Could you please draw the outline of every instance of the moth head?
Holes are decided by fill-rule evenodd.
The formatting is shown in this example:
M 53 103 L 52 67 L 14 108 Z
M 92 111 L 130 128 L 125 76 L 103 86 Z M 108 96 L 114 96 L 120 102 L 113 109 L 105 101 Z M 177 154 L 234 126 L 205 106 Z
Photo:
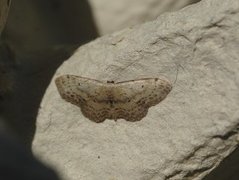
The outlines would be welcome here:
M 114 83 L 116 82 L 112 81 L 107 81 L 107 83 L 115 84 Z

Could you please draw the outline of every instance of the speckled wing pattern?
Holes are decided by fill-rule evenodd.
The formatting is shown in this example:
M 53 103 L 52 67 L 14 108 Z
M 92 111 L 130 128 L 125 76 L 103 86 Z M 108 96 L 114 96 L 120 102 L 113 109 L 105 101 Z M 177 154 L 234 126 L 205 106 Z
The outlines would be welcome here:
M 106 119 L 112 119 L 116 120 L 121 118 L 130 121 L 138 121 L 145 117 L 148 111 L 149 107 L 153 106 L 157 104 L 165 98 L 172 88 L 171 83 L 167 79 L 163 78 L 147 78 L 135 80 L 126 81 L 114 83 L 113 81 L 105 83 L 100 81 L 83 77 L 72 75 L 63 75 L 55 79 L 56 86 L 62 98 L 67 101 L 71 103 L 80 107 L 82 112 L 84 116 L 95 122 L 102 122 Z

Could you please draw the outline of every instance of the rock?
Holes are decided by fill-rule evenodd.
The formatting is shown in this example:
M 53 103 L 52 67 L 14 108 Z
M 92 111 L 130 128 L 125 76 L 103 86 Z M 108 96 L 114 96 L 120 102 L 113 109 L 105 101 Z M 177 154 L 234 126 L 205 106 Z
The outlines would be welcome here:
M 154 21 L 123 30 L 100 38 L 79 48 L 57 71 L 43 98 L 37 119 L 37 129 L 33 143 L 33 152 L 44 161 L 56 167 L 61 176 L 71 180 L 115 179 L 119 180 L 174 179 L 201 179 L 211 172 L 226 157 L 238 146 L 239 102 L 239 20 L 239 0 L 205 0 L 179 11 L 162 15 Z M 129 122 L 121 119 L 117 121 L 107 120 L 102 123 L 94 123 L 83 116 L 79 108 L 61 99 L 54 82 L 55 78 L 64 74 L 72 74 L 97 79 L 103 81 L 111 81 L 115 82 L 146 77 L 158 77 L 163 76 L 171 80 L 173 88 L 167 98 L 159 104 L 150 108 L 146 117 L 137 122 Z
M 200 1 L 198 0 L 153 0 L 122 0 L 118 1 L 106 0 L 89 0 L 90 6 L 91 4 L 93 14 L 97 29 L 100 35 L 108 34 L 127 27 L 145 22 L 147 21 L 156 19 L 159 15 L 165 12 L 178 10 L 188 5 Z

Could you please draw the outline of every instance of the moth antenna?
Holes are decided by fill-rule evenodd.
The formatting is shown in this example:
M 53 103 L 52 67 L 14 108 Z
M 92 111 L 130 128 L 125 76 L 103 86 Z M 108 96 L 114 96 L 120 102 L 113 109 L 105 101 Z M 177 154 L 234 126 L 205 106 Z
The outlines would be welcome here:
M 177 71 L 175 79 L 173 83 L 174 84 L 176 84 L 179 72 L 179 67 L 181 67 L 184 71 L 184 67 L 180 64 L 176 64 L 179 65 L 175 67 L 177 67 L 176 70 Z

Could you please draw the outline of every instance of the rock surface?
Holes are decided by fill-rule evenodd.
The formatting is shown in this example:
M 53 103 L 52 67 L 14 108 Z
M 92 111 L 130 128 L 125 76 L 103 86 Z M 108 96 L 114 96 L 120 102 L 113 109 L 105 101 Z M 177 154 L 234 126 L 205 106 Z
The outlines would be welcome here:
M 88 0 L 92 8 L 95 22 L 97 27 L 98 32 L 102 35 L 111 33 L 133 25 L 139 24 L 147 21 L 156 19 L 159 15 L 165 12 L 174 11 L 178 10 L 190 4 L 200 1 L 201 0 L 146 0 L 148 1 L 142 0 L 120 0 L 116 1 L 108 0 Z
M 96 180 L 100 179 L 131 180 L 190 179 L 202 179 L 238 146 L 239 109 L 239 0 L 205 0 L 177 12 L 161 15 L 157 20 L 111 34 L 98 39 L 79 48 L 72 57 L 59 68 L 52 80 L 42 101 L 37 120 L 37 129 L 33 145 L 33 152 L 44 161 L 56 167 L 61 176 L 70 180 Z M 120 81 L 145 77 L 154 77 L 165 76 L 173 82 L 173 89 L 166 99 L 159 104 L 149 109 L 148 115 L 139 122 L 128 122 L 121 119 L 117 121 L 107 120 L 102 123 L 94 123 L 83 116 L 79 108 L 61 99 L 54 83 L 56 77 L 64 74 L 72 74 L 97 79 L 103 81 Z

